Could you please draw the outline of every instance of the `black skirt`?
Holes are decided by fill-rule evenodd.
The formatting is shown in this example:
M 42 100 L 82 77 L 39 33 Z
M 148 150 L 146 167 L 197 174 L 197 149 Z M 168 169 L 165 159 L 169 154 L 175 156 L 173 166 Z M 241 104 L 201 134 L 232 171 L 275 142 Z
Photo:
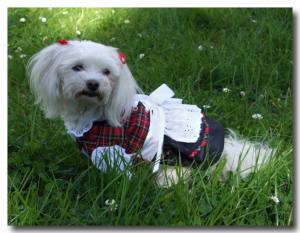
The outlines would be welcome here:
M 176 141 L 169 137 L 165 135 L 164 137 L 163 152 L 162 159 L 161 163 L 164 163 L 170 165 L 174 165 L 179 163 L 184 166 L 200 167 L 204 169 L 216 163 L 220 158 L 224 148 L 224 127 L 218 122 L 212 119 L 205 117 L 206 123 L 208 125 L 209 131 L 208 135 L 206 135 L 206 139 L 207 145 L 201 148 L 199 147 L 201 143 L 205 136 L 205 125 L 203 122 L 201 125 L 201 129 L 199 137 L 197 141 L 193 143 L 188 143 L 180 142 Z M 203 150 L 199 154 L 196 159 L 191 159 L 190 155 L 193 151 L 198 150 Z

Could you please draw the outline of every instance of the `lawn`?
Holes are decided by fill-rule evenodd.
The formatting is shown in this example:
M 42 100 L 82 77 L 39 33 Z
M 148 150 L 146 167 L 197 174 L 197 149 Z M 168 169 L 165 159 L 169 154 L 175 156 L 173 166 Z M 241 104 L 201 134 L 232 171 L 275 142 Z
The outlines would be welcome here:
M 46 8 L 42 9 L 10 8 L 8 12 L 8 176 L 8 224 L 15 226 L 44 225 L 72 225 L 183 226 L 294 226 L 293 132 L 293 18 L 292 9 L 98 9 Z M 71 138 L 66 134 L 63 123 L 60 119 L 53 121 L 44 118 L 43 113 L 34 103 L 34 98 L 30 92 L 25 70 L 29 58 L 36 52 L 59 39 L 80 39 L 92 40 L 120 48 L 126 54 L 129 67 L 144 92 L 149 93 L 161 84 L 166 83 L 174 90 L 177 97 L 183 98 L 185 103 L 195 104 L 204 109 L 207 115 L 220 121 L 227 127 L 235 129 L 239 134 L 252 140 L 267 142 L 277 149 L 275 157 L 262 169 L 243 180 L 236 174 L 229 174 L 226 181 L 220 180 L 223 163 L 219 164 L 213 173 L 195 169 L 190 180 L 184 184 L 183 180 L 169 188 L 156 187 L 151 169 L 145 165 L 134 167 L 135 176 L 129 180 L 125 174 L 113 172 L 101 173 L 80 154 Z M 254 119 L 252 114 L 260 114 L 262 118 Z

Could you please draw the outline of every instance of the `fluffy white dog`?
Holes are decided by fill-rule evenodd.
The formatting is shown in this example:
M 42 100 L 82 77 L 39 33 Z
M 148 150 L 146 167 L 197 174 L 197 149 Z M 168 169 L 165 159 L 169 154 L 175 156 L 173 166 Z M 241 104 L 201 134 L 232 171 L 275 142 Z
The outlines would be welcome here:
M 191 146 L 192 150 L 186 154 L 189 161 L 194 161 L 193 155 L 200 156 L 197 161 L 204 162 L 202 157 L 211 152 L 204 148 L 209 142 L 208 137 L 214 132 L 209 132 L 210 123 L 201 112 L 197 106 L 182 104 L 180 99 L 171 98 L 174 93 L 165 84 L 148 96 L 143 95 L 127 66 L 124 54 L 120 53 L 116 48 L 89 41 L 70 41 L 62 40 L 43 49 L 32 57 L 28 66 L 28 71 L 31 88 L 36 97 L 36 103 L 40 105 L 48 118 L 61 117 L 69 134 L 75 139 L 81 151 L 91 158 L 92 162 L 102 171 L 107 170 L 108 163 L 101 158 L 106 154 L 114 154 L 108 161 L 117 161 L 121 171 L 126 163 L 131 163 L 133 158 L 138 157 L 159 164 L 160 157 L 163 152 L 164 144 L 168 140 L 171 145 L 175 145 Z M 230 131 L 229 137 L 223 138 L 223 144 L 217 152 L 217 157 L 226 158 L 226 164 L 223 172 L 239 170 L 243 178 L 252 171 L 268 161 L 273 153 L 269 146 L 258 143 L 253 143 L 243 139 L 239 139 L 234 132 Z M 168 169 L 166 178 L 161 171 L 158 176 L 162 185 L 167 178 L 175 175 L 174 169 Z M 122 160 L 117 160 L 115 154 L 122 157 Z M 183 154 L 184 149 L 175 147 Z M 154 171 L 158 171 L 158 166 L 154 165 Z M 200 146 L 194 147 L 195 143 Z

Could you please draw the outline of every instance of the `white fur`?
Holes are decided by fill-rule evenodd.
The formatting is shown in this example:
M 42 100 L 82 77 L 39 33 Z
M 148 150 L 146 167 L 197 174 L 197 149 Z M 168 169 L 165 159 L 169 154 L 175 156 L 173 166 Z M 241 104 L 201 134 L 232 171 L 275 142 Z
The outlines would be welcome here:
M 252 172 L 258 169 L 263 165 L 269 161 L 274 152 L 268 145 L 256 142 L 251 142 L 247 140 L 237 137 L 236 133 L 233 130 L 229 129 L 230 134 L 225 138 L 225 141 L 223 155 L 226 159 L 226 163 L 224 168 L 224 172 L 233 171 L 239 171 L 242 178 L 246 177 Z
M 68 41 L 68 45 L 63 45 L 58 43 L 48 46 L 33 56 L 28 65 L 28 71 L 31 88 L 36 97 L 36 103 L 41 105 L 47 118 L 62 117 L 66 125 L 68 125 L 73 128 L 79 128 L 91 119 L 96 120 L 106 119 L 112 126 L 120 126 L 123 120 L 127 118 L 131 110 L 134 95 L 140 90 L 132 76 L 126 64 L 123 64 L 119 58 L 117 49 L 97 43 L 89 41 Z M 91 97 L 78 94 L 86 89 L 86 81 L 91 79 L 96 80 L 100 83 L 98 94 L 103 98 Z M 71 68 L 78 64 L 83 65 L 85 69 L 78 73 Z M 103 74 L 103 69 L 109 69 L 110 73 L 108 76 Z

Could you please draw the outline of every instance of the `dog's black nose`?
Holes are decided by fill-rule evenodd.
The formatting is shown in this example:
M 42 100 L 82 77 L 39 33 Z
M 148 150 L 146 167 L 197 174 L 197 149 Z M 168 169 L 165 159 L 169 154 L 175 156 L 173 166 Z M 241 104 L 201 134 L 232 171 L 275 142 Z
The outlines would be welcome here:
M 99 82 L 95 80 L 89 80 L 86 82 L 87 88 L 91 91 L 96 91 L 99 87 Z

